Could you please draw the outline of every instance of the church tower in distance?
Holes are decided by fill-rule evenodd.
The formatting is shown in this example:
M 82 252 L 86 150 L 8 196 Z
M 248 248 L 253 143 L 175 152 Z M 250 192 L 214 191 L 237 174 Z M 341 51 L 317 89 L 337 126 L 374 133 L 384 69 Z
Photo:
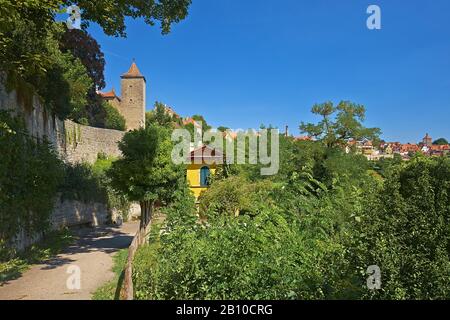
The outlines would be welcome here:
M 121 94 L 120 113 L 122 114 L 126 121 L 127 130 L 134 130 L 145 126 L 146 92 L 146 79 L 140 72 L 134 60 L 128 71 L 121 76 Z

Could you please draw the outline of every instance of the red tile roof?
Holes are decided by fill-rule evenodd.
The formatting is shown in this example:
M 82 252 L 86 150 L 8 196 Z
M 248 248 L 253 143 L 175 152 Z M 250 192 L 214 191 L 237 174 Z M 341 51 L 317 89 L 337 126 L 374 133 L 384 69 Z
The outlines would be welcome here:
M 120 77 L 125 78 L 144 78 L 144 77 L 140 72 L 135 62 L 133 62 L 128 71 L 128 72 L 125 73 Z
M 98 93 L 102 98 L 109 99 L 118 98 L 120 101 L 120 99 L 116 94 L 114 88 L 111 91 L 107 92 L 98 92 Z
M 308 136 L 300 136 L 293 138 L 297 141 L 313 141 L 312 137 Z
M 410 144 L 409 143 L 401 145 L 401 149 L 400 147 L 401 152 L 417 152 L 421 149 L 420 148 L 417 144 Z
M 191 152 L 189 157 L 192 162 L 199 163 L 197 162 L 205 163 L 206 158 L 210 162 L 214 162 L 220 164 L 223 162 L 223 153 L 220 151 L 209 146 L 205 145 L 201 147 L 196 149 Z
M 183 125 L 192 124 L 196 127 L 200 128 L 201 127 L 200 124 L 193 119 L 189 117 L 189 118 L 184 119 L 183 121 Z

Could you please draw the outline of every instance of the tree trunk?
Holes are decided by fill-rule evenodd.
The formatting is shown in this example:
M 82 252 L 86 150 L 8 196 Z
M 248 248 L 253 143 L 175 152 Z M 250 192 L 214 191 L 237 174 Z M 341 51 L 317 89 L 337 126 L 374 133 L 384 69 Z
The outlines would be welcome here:
M 141 212 L 141 217 L 140 228 L 145 228 L 146 226 L 150 221 L 152 217 L 152 214 L 154 203 L 153 201 L 142 201 L 140 202 Z

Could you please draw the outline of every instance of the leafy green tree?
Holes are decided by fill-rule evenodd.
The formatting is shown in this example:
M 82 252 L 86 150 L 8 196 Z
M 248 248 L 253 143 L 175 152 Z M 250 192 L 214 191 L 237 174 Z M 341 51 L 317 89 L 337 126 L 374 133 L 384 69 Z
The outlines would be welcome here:
M 111 1 L 98 1 L 94 6 L 90 0 L 66 0 L 60 1 L 66 5 L 75 4 L 81 8 L 82 27 L 86 29 L 91 21 L 101 26 L 104 31 L 107 35 L 120 36 L 126 36 L 126 29 L 125 22 L 126 18 L 134 18 L 132 19 L 142 18 L 146 24 L 153 26 L 156 22 L 160 23 L 162 33 L 167 35 L 171 30 L 171 24 L 179 22 L 186 18 L 191 0 L 140 1 L 138 2 L 130 0 L 122 1 L 118 3 Z
M 433 145 L 447 145 L 450 143 L 444 138 L 440 138 L 436 140 L 433 143 Z
M 166 110 L 166 106 L 162 103 L 157 101 L 156 103 L 155 101 L 155 109 L 146 113 L 146 125 L 150 125 L 154 124 L 165 127 L 170 128 L 172 128 L 177 125 L 181 126 L 181 119 L 177 117 L 170 115 Z
M 66 29 L 62 35 L 59 42 L 62 52 L 69 52 L 76 58 L 78 58 L 85 67 L 89 76 L 93 82 L 93 88 L 99 90 L 105 87 L 104 69 L 105 63 L 104 55 L 98 43 L 90 34 L 83 30 L 73 29 Z
M 203 116 L 199 115 L 193 115 L 191 118 L 199 124 L 201 124 L 202 135 L 206 134 L 204 133 L 206 132 L 212 128 L 206 121 Z M 203 137 L 198 136 L 199 134 L 199 128 L 192 123 L 190 122 L 189 122 L 184 125 L 184 129 L 188 130 L 192 138 L 192 141 L 195 141 L 195 137 L 197 137 L 197 139 L 201 139 Z
M 365 110 L 364 106 L 345 101 L 342 101 L 335 107 L 332 102 L 328 102 L 314 105 L 312 109 L 312 113 L 321 116 L 322 120 L 317 124 L 301 122 L 300 131 L 313 137 L 324 143 L 328 147 L 344 146 L 349 139 L 361 140 L 363 139 L 378 140 L 379 136 L 381 132 L 379 128 L 366 128 L 361 124 L 365 119 Z
M 184 179 L 185 174 L 182 166 L 178 166 L 173 163 L 171 159 L 171 152 L 173 147 L 169 130 L 155 125 L 147 127 L 135 130 L 126 133 L 123 139 L 118 145 L 124 156 L 113 163 L 111 169 L 107 172 L 111 178 L 111 182 L 114 189 L 127 195 L 129 201 L 139 201 L 141 208 L 141 226 L 145 226 L 150 221 L 156 201 L 166 205 L 173 197 L 174 191 L 178 189 L 180 185 L 186 183 Z
M 224 131 L 231 129 L 229 128 L 224 126 L 220 126 L 216 129 L 221 132 L 226 132 Z
M 105 62 L 104 55 L 100 48 L 100 46 L 94 38 L 84 30 L 72 29 L 66 29 L 59 39 L 59 43 L 61 51 L 71 53 L 75 58 L 79 59 L 86 69 L 87 73 L 91 80 L 91 85 L 88 90 L 86 98 L 87 102 L 83 108 L 75 110 L 74 114 L 69 117 L 80 123 L 88 123 L 92 126 L 101 127 L 110 127 L 106 124 L 109 110 L 105 109 L 102 98 L 98 96 L 97 91 L 105 88 L 104 70 Z
M 366 269 L 368 265 L 377 265 L 381 268 L 382 284 L 381 289 L 374 292 L 365 291 L 363 297 L 377 299 L 448 299 L 450 295 L 450 238 L 449 234 L 450 206 L 450 161 L 444 158 L 440 159 L 431 159 L 420 156 L 414 158 L 408 163 L 399 165 L 390 169 L 382 191 L 378 194 L 377 199 L 367 206 L 363 215 L 359 233 L 364 236 L 357 241 L 352 251 L 356 258 L 354 263 L 362 270 Z M 363 276 L 362 284 L 367 276 Z
M 105 123 L 105 128 L 118 130 L 125 131 L 126 129 L 126 121 L 124 117 L 120 114 L 118 110 L 108 103 L 103 101 L 103 105 L 102 105 L 106 112 Z

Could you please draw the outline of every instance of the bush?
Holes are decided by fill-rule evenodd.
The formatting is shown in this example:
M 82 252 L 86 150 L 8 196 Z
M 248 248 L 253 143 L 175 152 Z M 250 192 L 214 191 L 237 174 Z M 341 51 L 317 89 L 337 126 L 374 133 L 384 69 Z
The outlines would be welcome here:
M 95 202 L 107 204 L 109 209 L 116 209 L 122 216 L 123 220 L 127 220 L 130 207 L 130 203 L 124 196 L 112 189 L 110 185 L 110 178 L 106 175 L 106 171 L 110 168 L 114 159 L 109 158 L 103 154 L 99 154 L 97 160 L 93 165 L 86 163 L 80 163 L 72 165 L 67 164 L 65 168 L 65 173 L 64 180 L 59 189 L 63 200 L 73 200 L 85 202 Z
M 246 178 L 239 176 L 231 176 L 229 178 L 213 182 L 209 189 L 202 193 L 199 199 L 200 203 L 200 213 L 204 216 L 209 216 L 214 214 L 235 216 L 242 214 L 257 214 L 259 211 L 258 207 L 260 204 L 270 200 L 269 194 L 273 186 L 273 182 L 267 181 L 249 182 Z
M 336 149 L 315 148 L 311 143 L 305 144 L 298 150 L 296 144 L 290 146 L 295 154 L 290 156 L 291 161 L 283 166 L 282 176 L 269 180 L 253 178 L 250 183 L 245 174 L 214 181 L 209 190 L 202 194 L 200 210 L 203 219 L 197 219 L 187 193 L 180 192 L 171 206 L 166 210 L 168 218 L 158 244 L 152 244 L 141 251 L 140 257 L 136 262 L 135 285 L 139 299 L 449 299 L 450 292 L 450 160 L 446 158 L 428 158 L 417 156 L 407 163 L 395 161 L 379 164 L 383 175 L 375 175 L 368 162 L 359 156 L 345 154 Z M 381 289 L 373 291 L 367 288 L 367 267 L 377 265 L 381 270 Z M 241 214 L 235 218 L 236 210 Z
M 365 268 L 370 265 L 377 265 L 381 268 L 382 282 L 382 288 L 374 293 L 366 293 L 363 297 L 381 299 L 449 299 L 450 293 L 450 160 L 445 158 L 439 159 L 431 159 L 420 156 L 412 160 L 407 164 L 402 164 L 390 170 L 382 190 L 373 204 L 367 208 L 358 232 L 364 236 L 354 246 L 355 265 Z
M 65 169 L 64 181 L 59 188 L 62 200 L 74 200 L 84 202 L 94 202 L 107 203 L 107 196 L 99 178 L 94 172 L 91 165 L 87 163 L 78 163 L 73 165 L 69 164 L 66 164 Z
M 105 128 L 118 130 L 125 131 L 126 129 L 126 123 L 125 119 L 119 112 L 119 111 L 108 103 L 104 102 L 103 105 L 103 109 L 104 107 L 106 113 L 105 120 Z

